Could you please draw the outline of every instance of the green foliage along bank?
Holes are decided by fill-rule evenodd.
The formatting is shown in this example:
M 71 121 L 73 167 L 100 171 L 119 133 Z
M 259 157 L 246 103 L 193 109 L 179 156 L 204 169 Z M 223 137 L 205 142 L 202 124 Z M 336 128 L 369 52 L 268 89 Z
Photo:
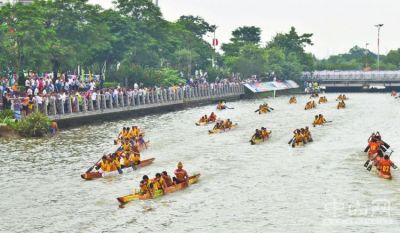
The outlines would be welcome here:
M 35 112 L 30 114 L 26 117 L 19 121 L 15 120 L 14 116 L 14 112 L 10 110 L 0 111 L 0 123 L 7 126 L 11 130 L 13 130 L 23 137 L 42 137 L 48 135 L 51 121 L 48 117 L 39 112 Z

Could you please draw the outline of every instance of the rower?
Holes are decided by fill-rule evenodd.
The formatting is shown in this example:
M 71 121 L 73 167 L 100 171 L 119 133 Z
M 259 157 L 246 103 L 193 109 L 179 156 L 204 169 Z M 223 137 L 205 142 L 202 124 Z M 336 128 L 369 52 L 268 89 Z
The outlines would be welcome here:
M 262 135 L 259 129 L 257 129 L 256 128 L 255 133 L 252 137 L 253 142 L 255 139 L 262 139 Z
M 220 109 L 225 109 L 226 108 L 225 103 L 224 101 L 220 101 L 218 104 L 217 108 Z
M 368 157 L 371 159 L 378 151 L 380 146 L 375 137 L 373 137 L 368 143 L 368 147 L 366 149 L 368 152 Z
M 264 139 L 269 138 L 269 137 L 270 131 L 269 133 L 265 127 L 262 127 L 261 130 L 261 137 Z
M 320 125 L 319 116 L 317 115 L 315 115 L 315 118 L 313 124 L 314 128 L 316 125 Z
M 152 195 L 151 190 L 152 185 L 150 181 L 148 176 L 146 175 L 144 175 L 141 182 L 140 183 L 140 190 L 139 194 L 143 195 L 149 192 L 150 194 L 151 195 Z
M 131 159 L 134 165 L 139 165 L 141 163 L 140 152 L 136 151 L 133 151 L 133 154 L 131 154 Z
M 101 173 L 105 172 L 109 172 L 110 171 L 110 167 L 108 162 L 107 160 L 107 156 L 104 154 L 100 162 L 97 164 L 96 169 L 97 170 L 101 169 L 100 172 Z
M 167 173 L 168 172 L 164 171 L 161 173 L 161 175 L 164 181 L 165 186 L 164 188 L 168 187 L 173 185 L 173 182 L 171 178 Z
M 215 122 L 217 117 L 214 113 L 215 112 L 212 112 L 209 117 L 208 120 L 208 121 L 213 122 Z
M 121 168 L 121 164 L 120 163 L 119 158 L 115 153 L 111 155 L 110 160 L 109 158 L 110 171 L 114 171 L 117 170 L 119 174 L 122 174 L 123 172 Z
M 231 123 L 230 119 L 226 119 L 228 120 L 223 124 L 223 128 L 227 129 L 231 129 L 232 125 L 232 121 Z
M 306 139 L 308 142 L 312 142 L 313 140 L 311 134 L 309 130 L 309 128 L 310 127 L 306 126 L 304 132 L 305 141 Z
M 155 178 L 154 177 L 152 181 L 152 185 L 153 193 L 155 193 L 157 191 L 161 190 L 163 193 L 164 191 L 163 187 L 165 187 L 165 183 L 160 173 L 156 173 Z
M 203 115 L 205 116 L 202 116 L 199 122 L 202 123 L 207 123 L 208 119 L 207 115 Z
M 378 165 L 379 175 L 385 177 L 391 178 L 391 174 L 390 169 L 392 167 L 395 169 L 397 169 L 397 167 L 390 159 L 388 155 L 386 155 L 383 157 L 385 158 L 380 160 Z
M 142 145 L 146 145 L 145 146 L 147 149 L 147 145 L 143 137 L 143 134 L 139 134 L 138 138 L 137 136 L 136 144 Z
M 219 122 L 217 122 L 213 128 L 213 130 L 220 129 L 221 127 L 221 123 Z
M 138 144 L 136 143 L 132 148 L 131 152 L 135 153 L 136 154 L 140 154 L 140 152 Z
M 306 129 L 302 128 L 300 130 L 300 135 L 301 135 L 303 139 L 303 140 L 304 145 L 307 141 L 307 139 L 305 135 L 305 130 Z
M 301 142 L 305 143 L 304 142 L 304 137 L 301 133 L 301 130 L 297 129 L 294 132 L 294 139 L 292 145 L 292 147 L 294 147 L 296 143 L 297 145 Z
M 180 161 L 177 165 L 177 168 L 174 173 L 175 175 L 175 177 L 173 177 L 173 180 L 175 184 L 179 184 L 185 182 L 187 182 L 188 178 L 187 172 L 183 169 L 183 165 Z
M 323 124 L 327 122 L 326 120 L 322 114 L 320 114 L 318 115 L 319 123 L 322 124 Z
M 129 142 L 130 141 L 125 139 L 123 142 L 122 147 L 125 154 L 129 154 L 131 150 L 132 146 L 133 145 Z

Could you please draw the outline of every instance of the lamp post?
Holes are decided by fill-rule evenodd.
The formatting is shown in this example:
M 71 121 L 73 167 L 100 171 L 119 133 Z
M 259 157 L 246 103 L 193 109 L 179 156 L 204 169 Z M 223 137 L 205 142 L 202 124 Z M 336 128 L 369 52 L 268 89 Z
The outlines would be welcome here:
M 368 47 L 369 43 L 366 43 L 365 46 L 365 69 L 367 69 L 368 65 Z
M 377 58 L 378 68 L 378 73 L 380 69 L 380 31 L 381 27 L 385 24 L 378 24 L 374 26 L 377 27 L 378 33 L 378 42 L 377 40 L 378 50 Z

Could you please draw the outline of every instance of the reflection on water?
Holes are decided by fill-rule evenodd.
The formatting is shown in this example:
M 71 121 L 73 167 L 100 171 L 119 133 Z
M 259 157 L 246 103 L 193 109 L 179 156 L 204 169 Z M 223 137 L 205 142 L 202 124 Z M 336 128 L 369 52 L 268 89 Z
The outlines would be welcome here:
M 230 103 L 236 110 L 216 111 L 219 117 L 228 118 L 239 124 L 239 128 L 223 134 L 208 135 L 207 129 L 211 127 L 197 127 L 193 124 L 200 116 L 214 111 L 215 106 L 200 107 L 171 113 L 77 128 L 61 132 L 56 138 L 44 139 L 0 140 L 0 183 L 1 187 L 0 198 L 0 232 L 189 232 L 391 232 L 399 229 L 400 213 L 399 205 L 400 177 L 397 170 L 393 172 L 394 179 L 389 181 L 378 178 L 373 172 L 368 172 L 362 167 L 366 157 L 362 151 L 371 132 L 379 130 L 385 139 L 394 149 L 399 148 L 398 126 L 399 102 L 385 94 L 351 94 L 345 110 L 336 110 L 335 95 L 328 94 L 329 102 L 310 111 L 303 111 L 307 96 L 298 96 L 298 105 L 288 105 L 288 97 L 265 99 L 276 111 L 261 116 L 253 112 L 263 100 L 248 100 Z M 140 125 L 145 131 L 147 140 L 151 140 L 151 148 L 143 153 L 142 158 L 156 157 L 153 165 L 122 176 L 87 182 L 81 179 L 80 174 L 88 169 L 104 153 L 114 151 L 113 140 L 122 126 Z M 200 182 L 183 191 L 155 200 L 132 203 L 121 210 L 115 197 L 130 193 L 144 174 L 152 175 L 163 170 L 172 172 L 178 161 L 182 161 L 190 173 L 201 172 Z M 315 142 L 304 147 L 293 149 L 287 144 L 293 130 L 311 124 L 314 115 L 321 113 L 334 122 L 326 126 L 311 129 Z M 273 130 L 272 138 L 266 143 L 251 147 L 248 141 L 254 130 L 263 126 Z M 400 164 L 396 151 L 391 159 Z

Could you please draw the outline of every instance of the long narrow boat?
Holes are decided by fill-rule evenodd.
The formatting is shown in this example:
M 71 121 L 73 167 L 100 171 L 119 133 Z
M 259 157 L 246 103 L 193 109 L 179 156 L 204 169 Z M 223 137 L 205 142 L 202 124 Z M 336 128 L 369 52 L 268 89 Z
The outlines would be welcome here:
M 269 110 L 266 108 L 261 108 L 263 109 L 259 109 L 258 113 L 260 114 L 264 114 L 268 113 Z
M 269 134 L 270 136 L 267 137 L 263 139 L 264 138 L 260 138 L 252 139 L 250 141 L 251 145 L 261 144 L 262 143 L 266 141 L 270 138 L 271 135 L 271 131 L 269 131 Z
M 104 173 L 96 172 L 92 172 L 81 174 L 81 177 L 86 180 L 90 180 L 107 177 L 115 176 L 120 175 L 118 171 L 113 171 L 111 172 L 102 172 Z M 136 170 L 136 169 L 151 165 L 155 159 L 156 158 L 152 158 L 150 159 L 140 161 L 142 162 L 138 165 L 137 165 L 135 170 L 131 167 L 126 167 L 122 169 L 123 173 L 122 174 L 131 172 Z
M 232 130 L 232 129 L 237 128 L 238 124 L 236 124 L 238 123 L 234 124 L 230 127 L 232 128 L 226 129 L 215 129 L 209 130 L 209 134 L 214 134 L 221 133 Z
M 170 187 L 165 188 L 164 192 L 160 191 L 161 192 L 157 192 L 152 196 L 148 193 L 143 195 L 136 192 L 133 194 L 128 195 L 116 198 L 121 204 L 125 204 L 132 201 L 141 200 L 145 200 L 157 198 L 166 195 L 166 194 L 175 192 L 186 188 L 190 185 L 194 184 L 195 183 L 199 180 L 200 174 L 195 174 L 197 175 L 190 176 L 187 183 L 182 183 L 170 186 Z

